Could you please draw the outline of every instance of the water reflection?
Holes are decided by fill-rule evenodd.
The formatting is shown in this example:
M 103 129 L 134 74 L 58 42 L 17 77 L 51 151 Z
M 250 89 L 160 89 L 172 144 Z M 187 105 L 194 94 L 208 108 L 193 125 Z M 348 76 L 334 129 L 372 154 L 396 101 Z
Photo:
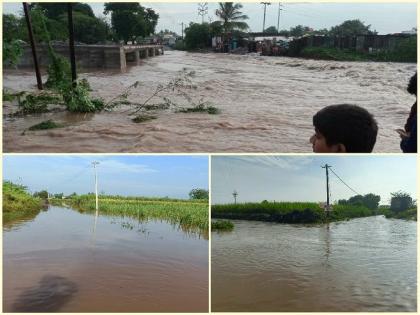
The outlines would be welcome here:
M 36 286 L 24 290 L 17 299 L 13 306 L 13 312 L 57 312 L 67 303 L 73 298 L 74 294 L 78 291 L 77 284 L 64 277 L 53 275 L 44 275 Z

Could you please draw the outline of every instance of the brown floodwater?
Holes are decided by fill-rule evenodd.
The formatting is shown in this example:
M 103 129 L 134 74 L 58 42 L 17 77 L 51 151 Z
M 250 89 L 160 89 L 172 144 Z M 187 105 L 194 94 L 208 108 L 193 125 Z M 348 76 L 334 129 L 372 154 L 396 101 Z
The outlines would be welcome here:
M 364 107 L 374 114 L 379 124 L 379 133 L 374 152 L 400 152 L 399 144 L 400 138 L 394 130 L 404 125 L 414 98 L 406 92 L 407 82 L 416 70 L 416 63 L 344 62 L 250 55 L 206 54 L 175 51 L 168 51 L 163 55 L 145 60 L 138 66 L 132 66 L 124 73 L 97 71 L 81 74 L 90 81 L 93 91 L 91 95 L 109 100 L 121 93 L 130 85 L 137 81 L 141 83 L 128 98 L 132 101 L 142 103 L 151 96 L 159 84 L 165 84 L 175 77 L 184 68 L 195 72 L 194 82 L 197 88 L 189 92 L 195 102 L 202 98 L 220 109 L 221 113 L 217 115 L 202 113 L 175 113 L 172 109 L 154 112 L 158 119 L 136 124 L 130 120 L 134 117 L 124 107 L 108 112 L 86 115 L 77 115 L 59 111 L 22 118 L 4 118 L 3 144 L 5 152 L 231 152 L 312 152 L 309 138 L 313 132 L 312 117 L 318 110 L 328 105 L 340 103 L 353 103 Z M 16 91 L 35 90 L 35 78 L 32 72 L 7 70 L 3 76 L 3 87 Z M 28 127 L 48 119 L 66 124 L 64 128 L 44 131 L 25 131 Z M 4 115 L 14 111 L 16 106 L 6 102 L 4 106 Z M 174 95 L 165 94 L 169 99 L 178 100 Z
M 3 228 L 3 311 L 8 312 L 208 312 L 208 240 L 195 233 L 187 233 L 168 223 L 154 220 L 142 222 L 125 217 L 98 216 L 96 222 L 94 215 L 82 214 L 72 209 L 52 206 L 46 211 L 41 212 L 35 219 L 29 221 L 25 220 Z
M 377 216 L 324 225 L 307 226 L 247 221 L 233 221 L 235 225 L 233 233 L 212 233 L 211 273 L 212 277 L 211 288 L 212 311 L 264 311 L 325 312 L 329 311 L 346 312 L 390 312 L 405 311 L 416 312 L 417 306 L 416 247 L 417 249 L 416 222 L 411 222 Z

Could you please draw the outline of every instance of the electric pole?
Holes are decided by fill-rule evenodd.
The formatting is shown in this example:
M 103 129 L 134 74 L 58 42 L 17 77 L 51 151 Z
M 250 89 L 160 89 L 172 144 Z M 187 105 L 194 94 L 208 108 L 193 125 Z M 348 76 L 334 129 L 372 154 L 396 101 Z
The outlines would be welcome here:
M 321 166 L 321 167 L 326 169 L 326 181 L 327 197 L 327 210 L 329 211 L 330 206 L 329 201 L 329 176 L 328 169 L 332 167 L 331 166 L 327 164 L 324 165 L 326 166 Z
M 74 87 L 76 87 L 77 82 L 76 81 L 77 77 L 76 72 L 75 49 L 74 44 L 74 35 L 73 14 L 73 7 L 72 9 L 73 4 L 68 2 L 67 6 L 68 14 L 68 23 L 69 39 L 69 43 L 70 57 L 71 65 L 72 85 Z
M 29 39 L 30 41 L 33 58 L 34 64 L 37 83 L 37 86 L 39 90 L 43 90 L 42 80 L 39 67 L 36 48 L 35 40 L 34 39 L 32 25 L 30 16 L 29 11 L 28 4 L 27 2 L 23 2 L 23 7 L 27 26 L 28 30 Z
M 271 5 L 271 3 L 269 2 L 262 2 L 260 3 L 264 5 L 264 11 L 263 26 L 263 33 L 265 33 L 265 25 L 266 11 L 266 7 L 267 5 Z
M 279 33 L 279 27 L 280 17 L 280 13 L 282 9 L 282 7 L 281 9 L 282 5 L 279 1 L 278 14 L 277 29 L 277 33 Z
M 99 162 L 95 161 L 93 162 L 92 163 L 94 169 L 95 177 L 95 187 L 96 203 L 96 211 L 98 211 L 98 185 L 97 174 L 96 165 L 99 165 Z
M 234 198 L 234 202 L 236 205 L 237 201 L 237 197 L 238 193 L 235 189 L 234 192 L 232 194 Z
M 183 36 L 184 32 L 184 22 L 180 23 L 180 24 L 182 27 L 182 41 L 184 38 L 183 39 L 184 34 Z
M 204 3 L 198 3 L 198 16 L 199 14 L 202 18 L 202 25 L 204 22 L 204 17 L 208 12 L 208 3 L 206 2 Z

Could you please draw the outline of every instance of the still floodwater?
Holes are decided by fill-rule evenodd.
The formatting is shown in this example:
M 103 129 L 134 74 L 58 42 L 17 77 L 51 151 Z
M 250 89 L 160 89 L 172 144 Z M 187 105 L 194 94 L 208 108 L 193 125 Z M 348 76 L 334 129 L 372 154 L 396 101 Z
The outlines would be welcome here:
M 92 115 L 77 115 L 62 111 L 23 118 L 4 118 L 4 150 L 8 152 L 312 152 L 309 138 L 313 132 L 312 117 L 318 110 L 328 105 L 340 103 L 353 103 L 364 107 L 375 115 L 380 127 L 375 152 L 400 152 L 399 144 L 400 138 L 394 129 L 403 127 L 415 98 L 406 92 L 407 82 L 416 70 L 416 64 L 371 62 L 340 62 L 281 57 L 269 57 L 249 55 L 244 56 L 221 54 L 198 54 L 175 51 L 168 51 L 163 55 L 145 60 L 142 65 L 131 67 L 127 73 L 115 73 L 99 71 L 81 75 L 88 78 L 93 90 L 92 94 L 109 100 L 121 93 L 130 85 L 137 81 L 141 81 L 141 86 L 135 90 L 129 99 L 140 104 L 152 95 L 158 84 L 165 84 L 177 76 L 177 72 L 185 68 L 196 71 L 194 81 L 198 87 L 190 94 L 196 101 L 200 98 L 209 101 L 222 111 L 218 116 L 200 113 L 175 113 L 168 110 L 155 113 L 157 119 L 138 124 L 132 122 L 126 108 Z M 34 90 L 36 81 L 33 73 L 8 71 L 4 74 L 3 86 L 14 91 Z M 48 119 L 63 123 L 67 127 L 46 131 L 25 131 L 28 127 Z M 9 103 L 5 103 L 4 113 L 14 112 Z M 173 95 L 167 95 L 170 100 Z
M 40 213 L 33 221 L 3 229 L 3 311 L 10 312 L 172 312 L 208 312 L 208 241 L 194 234 L 187 234 L 164 222 L 152 221 L 142 223 L 128 218 L 99 216 L 94 230 L 94 215 L 84 215 L 70 209 L 58 207 L 51 207 L 48 211 Z
M 416 223 L 399 220 L 390 220 L 378 216 L 325 225 L 313 226 L 289 225 L 247 221 L 234 221 L 235 227 L 232 233 L 212 234 L 212 311 L 320 311 L 416 311 L 416 239 Z

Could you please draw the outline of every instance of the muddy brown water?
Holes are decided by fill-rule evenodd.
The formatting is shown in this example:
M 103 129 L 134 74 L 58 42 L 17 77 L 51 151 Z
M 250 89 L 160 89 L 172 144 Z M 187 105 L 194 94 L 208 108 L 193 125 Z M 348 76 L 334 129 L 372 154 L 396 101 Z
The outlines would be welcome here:
M 408 311 L 415 312 L 417 308 L 416 245 L 416 223 L 377 216 L 326 225 L 310 226 L 281 224 L 247 221 L 233 221 L 235 225 L 233 233 L 212 233 L 212 306 L 211 311 L 321 311 L 356 311 L 373 312 Z
M 126 107 L 114 111 L 87 115 L 68 114 L 62 111 L 18 118 L 4 118 L 4 151 L 9 152 L 312 152 L 309 138 L 313 132 L 312 117 L 317 111 L 327 105 L 342 103 L 353 103 L 364 107 L 375 115 L 380 129 L 374 152 L 400 152 L 398 134 L 394 131 L 404 125 L 414 98 L 406 92 L 407 82 L 416 70 L 416 64 L 410 63 L 338 62 L 282 57 L 270 57 L 251 55 L 203 54 L 169 51 L 164 55 L 144 60 L 141 65 L 131 67 L 124 73 L 97 71 L 81 74 L 88 79 L 93 89 L 92 95 L 109 100 L 121 93 L 130 85 L 137 81 L 142 83 L 128 99 L 142 103 L 150 96 L 159 84 L 165 84 L 175 77 L 184 67 L 195 72 L 194 81 L 198 88 L 190 93 L 196 102 L 201 98 L 208 101 L 221 110 L 219 116 L 200 113 L 176 113 L 170 110 L 156 112 L 157 119 L 138 124 L 132 122 Z M 3 86 L 14 91 L 35 90 L 35 77 L 31 71 L 4 71 Z M 23 132 L 29 127 L 48 118 L 66 124 L 65 128 L 46 131 Z M 4 113 L 10 113 L 16 109 L 7 101 L 4 106 Z
M 197 234 L 186 233 L 167 223 L 159 221 L 138 222 L 130 218 L 98 216 L 96 224 L 93 215 L 82 214 L 71 209 L 59 207 L 50 207 L 48 211 L 41 212 L 35 219 L 3 227 L 3 310 L 7 312 L 208 312 L 208 241 Z

